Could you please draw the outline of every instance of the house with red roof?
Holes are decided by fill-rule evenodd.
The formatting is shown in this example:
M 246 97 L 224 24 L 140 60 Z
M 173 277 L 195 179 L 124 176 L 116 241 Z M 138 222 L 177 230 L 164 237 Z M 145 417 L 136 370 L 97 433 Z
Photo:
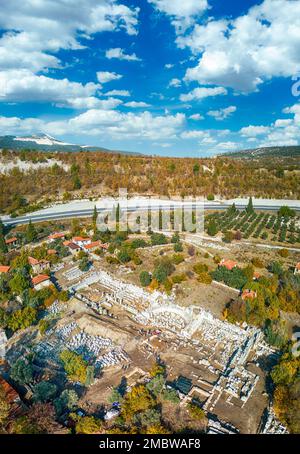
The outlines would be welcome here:
M 61 232 L 56 232 L 48 236 L 48 242 L 54 242 L 55 240 L 64 239 L 66 235 L 65 233 Z
M 0 274 L 3 274 L 1 273 L 5 274 L 9 272 L 10 268 L 10 266 L 0 265 Z
M 294 274 L 296 275 L 300 274 L 300 262 L 299 262 L 295 265 Z
M 256 292 L 253 290 L 245 289 L 242 293 L 242 295 L 241 296 L 244 301 L 247 299 L 253 299 L 257 297 L 257 292 Z
M 94 241 L 96 242 L 92 242 L 83 246 L 83 249 L 89 252 L 91 252 L 95 251 L 95 250 L 100 248 L 101 249 L 107 250 L 108 249 L 108 245 L 99 241 Z
M 9 238 L 5 240 L 5 242 L 7 246 L 7 247 L 11 249 L 16 247 L 18 244 L 18 238 L 16 237 L 11 237 L 13 238 Z
M 238 264 L 236 261 L 230 260 L 222 259 L 219 265 L 219 266 L 223 266 L 227 269 L 231 271 L 233 268 L 237 267 L 237 263 Z
M 81 249 L 80 246 L 71 241 L 69 241 L 66 245 L 71 253 L 71 254 L 75 254 L 77 252 Z
M 28 258 L 28 262 L 31 266 L 34 273 L 37 274 L 42 273 L 40 272 L 44 271 L 50 267 L 50 262 L 46 260 L 40 260 L 36 259 L 33 257 L 29 256 Z
M 48 249 L 47 252 L 48 257 L 50 255 L 51 256 L 52 255 L 56 255 L 57 253 L 58 252 L 54 249 Z
M 40 274 L 32 278 L 32 283 L 35 290 L 40 290 L 43 288 L 48 287 L 51 285 L 51 281 L 49 276 L 44 274 Z
M 82 247 L 86 245 L 92 243 L 91 238 L 87 237 L 76 236 L 72 238 L 72 242 L 79 246 L 80 247 Z

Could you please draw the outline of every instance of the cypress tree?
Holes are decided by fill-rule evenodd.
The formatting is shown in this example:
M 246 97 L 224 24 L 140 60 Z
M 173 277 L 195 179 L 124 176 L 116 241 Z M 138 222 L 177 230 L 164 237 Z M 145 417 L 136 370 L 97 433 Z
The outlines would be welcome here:
M 253 214 L 254 212 L 252 197 L 250 197 L 249 200 L 246 210 L 247 213 L 249 214 Z

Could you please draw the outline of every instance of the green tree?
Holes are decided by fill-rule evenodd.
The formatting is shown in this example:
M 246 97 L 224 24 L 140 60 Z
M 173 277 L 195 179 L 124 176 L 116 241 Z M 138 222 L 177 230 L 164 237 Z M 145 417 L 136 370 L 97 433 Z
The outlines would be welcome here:
M 84 272 L 88 271 L 89 267 L 90 267 L 90 263 L 88 258 L 85 255 L 80 261 L 78 268 L 80 269 L 80 271 Z
M 92 218 L 92 220 L 94 232 L 95 234 L 97 230 L 97 223 L 98 215 L 96 206 L 95 204 Z
M 218 233 L 218 229 L 216 223 L 214 219 L 211 219 L 209 223 L 207 228 L 207 232 L 209 236 L 214 236 Z
M 27 226 L 27 227 L 25 235 L 26 242 L 29 243 L 34 242 L 37 238 L 37 233 L 35 228 L 31 220 L 30 220 Z
M 254 212 L 252 197 L 250 197 L 248 203 L 247 207 L 246 208 L 246 212 L 249 214 L 253 214 Z
M 24 274 L 19 271 L 15 272 L 13 277 L 9 282 L 9 286 L 12 292 L 19 295 L 25 290 L 29 288 L 30 287 L 30 283 L 28 277 L 25 277 Z
M 283 206 L 279 209 L 278 213 L 278 217 L 285 217 L 283 218 L 295 217 L 296 213 L 295 210 L 294 210 L 287 206 Z
M 10 373 L 11 378 L 22 385 L 31 383 L 33 379 L 33 369 L 31 363 L 26 360 L 20 359 L 18 359 L 13 365 L 11 368 Z
M 76 422 L 75 426 L 75 430 L 76 434 L 91 434 L 100 433 L 102 428 L 103 424 L 101 420 L 92 416 L 83 416 L 73 415 L 71 414 L 72 419 Z
M 193 171 L 194 175 L 198 175 L 200 170 L 200 167 L 198 163 L 196 163 L 193 167 Z
M 174 245 L 173 250 L 174 248 L 174 252 L 179 253 L 177 252 L 181 252 L 183 251 L 183 247 L 181 242 L 176 242 Z
M 63 350 L 60 355 L 60 360 L 62 361 L 65 370 L 68 377 L 71 381 L 76 381 L 80 382 L 84 384 L 86 382 L 87 374 L 87 362 L 78 354 L 72 351 L 68 350 Z
M 53 383 L 45 381 L 40 381 L 34 388 L 33 400 L 36 402 L 46 402 L 52 400 L 55 395 L 57 391 L 57 386 Z
M 0 218 L 0 252 L 5 253 L 8 251 L 7 246 L 5 242 L 4 231 L 4 227 L 2 222 Z
M 78 404 L 79 398 L 76 392 L 73 390 L 66 389 L 61 393 L 60 397 L 54 400 L 54 405 L 57 415 L 61 415 L 62 414 L 66 411 L 73 411 L 77 408 Z

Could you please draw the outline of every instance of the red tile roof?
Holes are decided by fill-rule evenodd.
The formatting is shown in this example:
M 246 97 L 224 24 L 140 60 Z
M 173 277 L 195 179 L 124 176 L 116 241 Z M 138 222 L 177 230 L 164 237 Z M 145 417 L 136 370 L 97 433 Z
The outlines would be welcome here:
M 76 244 L 72 242 L 69 242 L 68 247 L 71 249 L 76 250 L 81 248 Z
M 8 266 L 0 265 L 0 273 L 5 273 L 9 272 L 10 268 L 10 266 Z
M 224 266 L 225 267 L 229 270 L 232 270 L 236 265 L 237 267 L 237 262 L 236 262 L 232 260 L 227 260 L 223 259 L 222 261 L 221 259 L 220 266 Z
M 48 249 L 47 251 L 47 255 L 56 255 L 57 253 L 58 252 L 54 249 Z
M 247 289 L 243 291 L 242 295 L 242 299 L 244 300 L 248 298 L 251 299 L 253 299 L 257 297 L 257 293 L 256 292 L 252 290 Z
M 84 242 L 85 241 L 90 241 L 92 240 L 88 237 L 86 237 L 76 236 L 72 238 L 72 241 Z
M 32 282 L 34 286 L 38 284 L 47 281 L 45 280 L 50 280 L 50 277 L 47 275 L 38 275 L 32 278 Z
M 45 260 L 38 260 L 30 256 L 28 258 L 28 263 L 32 266 L 40 264 L 44 264 L 48 265 L 49 263 L 49 261 Z
M 13 237 L 13 238 L 6 239 L 5 242 L 6 244 L 10 244 L 16 242 L 18 240 L 17 237 Z
M 253 277 L 255 279 L 259 279 L 261 276 L 262 275 L 258 272 L 254 272 Z
M 296 265 L 296 269 L 299 270 L 300 270 L 300 263 L 299 261 Z
M 67 240 L 63 242 L 64 247 L 65 246 L 67 246 L 72 242 L 70 240 Z
M 54 233 L 48 236 L 48 239 L 57 239 L 64 238 L 65 236 L 65 234 L 61 232 L 62 233 L 58 232 L 55 232 L 57 233 Z
M 31 265 L 36 265 L 40 262 L 38 260 L 30 256 L 28 258 L 28 263 Z

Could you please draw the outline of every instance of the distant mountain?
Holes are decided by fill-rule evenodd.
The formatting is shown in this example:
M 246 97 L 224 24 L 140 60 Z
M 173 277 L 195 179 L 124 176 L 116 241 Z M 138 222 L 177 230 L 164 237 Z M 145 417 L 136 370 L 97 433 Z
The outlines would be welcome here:
M 91 151 L 96 151 L 108 153 L 113 153 L 130 154 L 135 155 L 139 153 L 115 150 L 111 150 L 99 147 L 73 144 L 67 143 L 54 138 L 49 135 L 45 134 L 35 134 L 37 135 L 25 136 L 19 137 L 10 135 L 0 136 L 0 149 L 3 148 L 14 150 L 28 149 L 36 151 L 55 152 L 68 152 Z
M 248 159 L 254 159 L 271 157 L 275 157 L 279 158 L 283 157 L 294 158 L 300 156 L 300 146 L 280 146 L 276 147 L 267 147 L 252 149 L 244 150 L 233 152 L 226 153 L 218 156 L 223 156 L 235 158 Z

